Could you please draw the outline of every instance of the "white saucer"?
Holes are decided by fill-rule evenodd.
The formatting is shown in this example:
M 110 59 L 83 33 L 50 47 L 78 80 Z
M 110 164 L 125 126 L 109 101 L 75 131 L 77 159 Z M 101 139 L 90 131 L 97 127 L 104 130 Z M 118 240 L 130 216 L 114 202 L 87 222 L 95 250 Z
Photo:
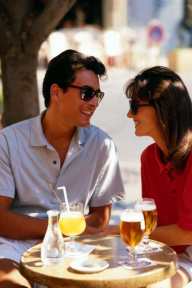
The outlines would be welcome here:
M 75 270 L 79 272 L 88 273 L 92 273 L 99 272 L 109 267 L 109 263 L 107 261 L 99 259 L 89 259 L 88 258 L 84 259 L 78 260 L 71 262 L 70 267 Z

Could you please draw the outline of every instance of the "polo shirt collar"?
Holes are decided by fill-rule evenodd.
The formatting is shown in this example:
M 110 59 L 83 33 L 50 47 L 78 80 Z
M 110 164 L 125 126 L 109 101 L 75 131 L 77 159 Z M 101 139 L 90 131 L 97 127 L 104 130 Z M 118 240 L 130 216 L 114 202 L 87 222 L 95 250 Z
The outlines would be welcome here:
M 164 163 L 161 159 L 160 153 L 160 149 L 156 143 L 155 145 L 155 158 L 159 167 L 160 173 L 163 173 L 164 171 L 166 172 L 170 171 L 171 168 L 173 168 L 173 163 L 172 165 L 171 161 L 169 161 L 166 163 Z
M 86 140 L 86 136 L 85 129 L 87 128 L 84 128 L 78 127 L 76 133 L 76 137 L 77 143 L 81 146 L 83 146 L 85 144 Z
M 33 119 L 32 125 L 31 127 L 30 140 L 31 146 L 38 147 L 44 146 L 48 146 L 50 145 L 47 140 L 44 134 L 41 121 L 45 111 L 38 116 L 34 118 Z M 83 146 L 86 142 L 86 131 L 85 133 L 86 128 L 84 128 L 78 127 L 76 131 L 74 136 L 74 140 L 79 146 Z
M 43 130 L 41 120 L 45 112 L 42 112 L 40 115 L 34 118 L 31 126 L 30 136 L 30 140 L 31 146 L 37 146 L 37 147 L 41 146 L 45 146 L 49 145 L 49 144 L 43 132 Z

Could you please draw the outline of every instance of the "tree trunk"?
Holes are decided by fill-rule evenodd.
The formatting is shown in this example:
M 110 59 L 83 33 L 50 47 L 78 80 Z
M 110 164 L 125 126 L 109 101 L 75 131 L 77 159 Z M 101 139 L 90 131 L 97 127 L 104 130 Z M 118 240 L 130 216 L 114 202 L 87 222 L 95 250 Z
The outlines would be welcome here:
M 3 112 L 3 127 L 11 124 L 34 116 L 39 113 L 39 105 L 36 73 L 37 65 L 38 50 L 41 44 L 48 36 L 57 24 L 72 6 L 75 2 L 75 0 L 40 0 L 36 1 L 32 0 L 18 0 L 16 1 L 0 0 L 0 53 L 2 74 L 3 90 Z
M 25 119 L 35 116 L 39 113 L 39 108 L 38 93 L 36 72 L 37 66 L 37 57 L 38 53 L 37 51 L 27 55 L 21 53 L 17 53 L 13 55 L 8 55 L 2 56 L 1 60 L 3 89 L 4 100 L 3 107 L 4 112 L 2 121 L 3 127 Z

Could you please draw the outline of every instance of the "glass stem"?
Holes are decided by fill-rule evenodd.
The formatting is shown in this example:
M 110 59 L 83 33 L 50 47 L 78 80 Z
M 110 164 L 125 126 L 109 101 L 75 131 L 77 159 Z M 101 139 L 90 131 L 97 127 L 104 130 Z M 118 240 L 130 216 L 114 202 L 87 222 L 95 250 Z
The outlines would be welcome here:
M 148 235 L 144 235 L 143 241 L 144 245 L 149 245 L 149 236 Z
M 73 247 L 75 246 L 75 236 L 70 236 L 70 246 Z
M 130 248 L 129 254 L 130 260 L 131 263 L 135 264 L 136 262 L 136 256 L 135 249 L 134 248 Z

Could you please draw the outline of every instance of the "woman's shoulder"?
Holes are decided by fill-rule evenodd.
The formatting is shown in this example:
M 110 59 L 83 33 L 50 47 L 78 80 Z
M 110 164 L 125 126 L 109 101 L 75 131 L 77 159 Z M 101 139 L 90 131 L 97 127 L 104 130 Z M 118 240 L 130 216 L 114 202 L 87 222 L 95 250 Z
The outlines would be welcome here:
M 142 161 L 146 159 L 147 157 L 147 159 L 152 156 L 153 157 L 155 153 L 156 149 L 156 146 L 158 146 L 154 143 L 153 143 L 148 146 L 142 151 L 141 158 Z

